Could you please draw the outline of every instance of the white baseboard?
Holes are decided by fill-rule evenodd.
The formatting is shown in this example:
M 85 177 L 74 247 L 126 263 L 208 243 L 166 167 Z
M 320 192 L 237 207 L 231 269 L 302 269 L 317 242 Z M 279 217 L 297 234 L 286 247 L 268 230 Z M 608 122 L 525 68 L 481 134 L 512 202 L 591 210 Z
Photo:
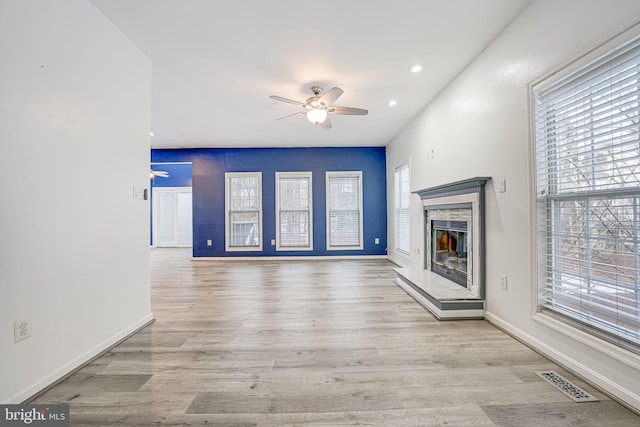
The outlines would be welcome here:
M 3 404 L 20 404 L 35 396 L 83 366 L 104 352 L 136 332 L 149 324 L 154 320 L 153 315 L 150 313 L 138 321 L 121 331 L 113 335 L 74 359 L 65 364 L 39 380 L 35 382 L 9 397 Z
M 388 259 L 395 264 L 402 268 L 410 268 L 411 260 L 407 258 L 398 256 L 393 254 L 392 254 L 388 256 Z
M 350 256 L 242 256 L 238 257 L 234 256 L 216 257 L 192 257 L 191 261 L 262 261 L 260 260 L 269 261 L 282 261 L 301 260 L 305 261 L 324 260 L 359 260 L 382 259 L 388 259 L 388 255 L 354 255 Z
M 485 312 L 485 319 L 492 324 L 556 363 L 602 391 L 629 408 L 635 412 L 640 413 L 640 395 L 626 388 L 597 372 L 537 338 L 510 324 L 489 312 Z

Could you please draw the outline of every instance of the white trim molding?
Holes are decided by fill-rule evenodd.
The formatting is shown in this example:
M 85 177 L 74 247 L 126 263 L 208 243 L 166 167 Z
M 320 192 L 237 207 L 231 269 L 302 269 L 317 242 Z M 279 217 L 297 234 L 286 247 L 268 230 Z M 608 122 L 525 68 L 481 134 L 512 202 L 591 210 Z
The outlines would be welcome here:
M 521 342 L 574 374 L 635 412 L 640 413 L 640 394 L 636 391 L 626 388 L 550 345 L 528 333 L 506 322 L 490 312 L 485 312 L 485 319 L 490 323 Z M 602 351 L 601 347 L 608 347 L 610 351 L 603 351 L 609 356 L 620 362 L 628 365 L 634 369 L 640 369 L 638 357 L 618 347 L 611 345 L 588 334 L 577 331 L 571 327 L 571 338 Z M 534 315 L 534 320 L 554 329 L 565 327 L 569 331 L 569 326 L 542 315 Z M 600 341 L 595 345 L 594 340 Z M 612 354 L 613 349 L 617 355 Z M 581 340 L 586 338 L 588 342 Z M 627 357 L 622 354 L 628 353 Z
M 129 337 L 149 325 L 154 321 L 153 315 L 149 313 L 128 327 L 108 338 L 67 363 L 61 366 L 52 372 L 9 397 L 7 401 L 0 403 L 5 404 L 20 404 L 36 396 L 65 378 Z

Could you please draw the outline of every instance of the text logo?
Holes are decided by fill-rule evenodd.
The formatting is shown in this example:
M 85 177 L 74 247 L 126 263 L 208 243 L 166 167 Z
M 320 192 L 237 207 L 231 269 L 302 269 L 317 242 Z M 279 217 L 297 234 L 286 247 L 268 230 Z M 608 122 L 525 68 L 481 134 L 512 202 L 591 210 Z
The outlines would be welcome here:
M 0 427 L 11 426 L 34 426 L 69 427 L 69 404 L 52 404 L 50 405 L 0 405 Z

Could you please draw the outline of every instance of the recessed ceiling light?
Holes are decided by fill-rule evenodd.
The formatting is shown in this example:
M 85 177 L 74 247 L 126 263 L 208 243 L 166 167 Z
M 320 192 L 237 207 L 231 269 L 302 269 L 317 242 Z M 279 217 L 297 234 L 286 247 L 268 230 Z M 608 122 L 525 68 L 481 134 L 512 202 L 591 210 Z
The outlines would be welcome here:
M 388 102 L 388 106 L 392 107 L 397 105 L 397 101 L 393 100 L 392 100 Z
M 150 137 L 151 136 L 154 136 L 155 134 L 153 132 L 149 132 Z
M 412 67 L 411 70 L 414 73 L 420 72 L 422 70 L 422 66 L 418 65 L 416 65 Z

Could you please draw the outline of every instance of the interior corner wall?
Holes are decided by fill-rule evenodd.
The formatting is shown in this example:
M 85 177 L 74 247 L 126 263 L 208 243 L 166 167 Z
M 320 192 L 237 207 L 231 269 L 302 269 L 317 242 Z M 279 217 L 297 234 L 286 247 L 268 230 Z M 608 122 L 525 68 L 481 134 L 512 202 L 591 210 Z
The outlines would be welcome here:
M 3 145 L 0 160 L 0 363 L 0 403 L 20 403 L 148 322 L 152 319 L 150 304 L 149 202 L 133 198 L 133 186 L 148 187 L 151 66 L 149 59 L 87 0 L 21 0 L 0 2 L 0 139 Z M 14 321 L 28 318 L 32 321 L 32 336 L 14 344 Z
M 534 220 L 529 100 L 529 86 L 533 81 L 584 54 L 640 20 L 640 3 L 636 0 L 617 0 L 614 6 L 607 0 L 535 0 L 387 146 L 387 167 L 389 232 L 393 232 L 393 171 L 398 165 L 410 159 L 411 171 L 410 187 L 412 191 L 479 176 L 493 177 L 486 187 L 486 266 L 487 274 L 486 295 L 487 319 L 591 382 L 628 405 L 640 411 L 640 357 L 552 320 L 545 322 L 535 312 L 536 304 Z M 411 266 L 421 269 L 424 244 L 424 218 L 419 196 L 411 195 Z M 508 290 L 501 290 L 498 277 L 503 274 L 508 275 Z M 498 181 L 506 180 L 506 193 L 498 192 Z
M 151 150 L 152 162 L 191 162 L 193 166 L 192 192 L 193 198 L 193 257 L 250 257 L 273 256 L 369 256 L 386 255 L 386 239 L 387 231 L 385 155 L 385 147 L 317 147 L 313 148 L 236 148 Z M 225 252 L 225 172 L 262 172 L 263 232 L 263 250 L 259 252 Z M 276 238 L 275 202 L 275 173 L 292 171 L 312 171 L 313 251 L 277 251 L 270 241 Z M 363 203 L 363 234 L 364 248 L 360 250 L 326 250 L 326 204 L 325 175 L 326 171 L 362 171 Z M 212 246 L 207 246 L 207 240 L 212 240 Z

